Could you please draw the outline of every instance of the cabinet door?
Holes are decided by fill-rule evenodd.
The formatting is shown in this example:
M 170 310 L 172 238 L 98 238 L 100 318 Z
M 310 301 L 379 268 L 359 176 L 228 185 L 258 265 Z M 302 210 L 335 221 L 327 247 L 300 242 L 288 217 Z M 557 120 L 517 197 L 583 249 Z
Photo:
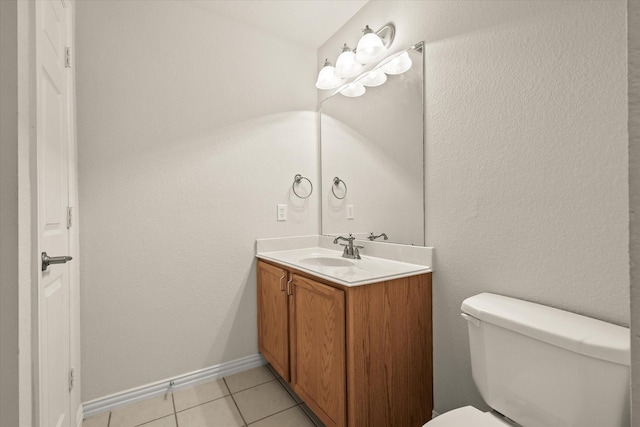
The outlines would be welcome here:
M 288 277 L 287 271 L 259 261 L 257 267 L 257 306 L 259 351 L 272 366 L 285 380 L 289 382 L 289 357 L 288 298 L 286 288 Z
M 343 291 L 293 274 L 290 305 L 291 384 L 302 399 L 327 426 L 346 426 L 345 312 L 345 299 Z

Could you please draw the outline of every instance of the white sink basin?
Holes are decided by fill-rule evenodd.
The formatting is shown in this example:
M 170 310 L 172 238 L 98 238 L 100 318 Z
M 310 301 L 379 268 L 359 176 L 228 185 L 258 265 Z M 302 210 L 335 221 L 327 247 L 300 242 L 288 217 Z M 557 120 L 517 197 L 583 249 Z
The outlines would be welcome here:
M 330 257 L 318 256 L 316 257 L 303 258 L 299 260 L 300 263 L 310 265 L 316 266 L 337 267 L 349 267 L 354 265 L 355 263 L 352 261 L 342 258 Z

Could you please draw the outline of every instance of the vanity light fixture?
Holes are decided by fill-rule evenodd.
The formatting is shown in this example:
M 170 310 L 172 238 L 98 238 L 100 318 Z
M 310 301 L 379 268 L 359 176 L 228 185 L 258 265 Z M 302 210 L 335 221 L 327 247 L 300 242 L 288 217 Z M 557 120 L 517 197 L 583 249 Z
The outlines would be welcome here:
M 363 31 L 364 35 L 360 39 L 357 45 L 355 59 L 358 62 L 362 64 L 367 64 L 375 62 L 383 58 L 387 52 L 387 47 L 379 35 L 373 32 L 367 24 Z M 382 28 L 392 28 L 389 25 Z
M 361 72 L 363 68 L 362 64 L 358 63 L 355 58 L 355 54 L 345 43 L 343 47 L 342 52 L 336 61 L 335 73 L 338 77 L 345 78 L 353 77 L 357 75 Z
M 345 88 L 340 91 L 341 94 L 348 97 L 358 97 L 362 95 L 366 92 L 366 89 L 363 84 L 358 81 L 355 81 L 346 86 Z
M 357 81 L 368 87 L 374 87 L 379 86 L 383 84 L 387 81 L 387 75 L 380 69 L 376 69 L 367 73 L 361 78 Z
M 359 40 L 356 51 L 352 51 L 345 43 L 337 60 L 335 68 L 326 59 L 324 64 L 318 75 L 316 86 L 319 89 L 333 89 L 338 87 L 342 82 L 338 83 L 338 79 L 353 77 L 361 73 L 363 68 L 363 64 L 367 64 L 375 62 L 381 59 L 385 55 L 395 36 L 395 27 L 391 24 L 387 24 L 374 33 L 367 24 L 363 31 L 364 35 Z
M 335 68 L 326 60 L 318 75 L 316 86 L 320 90 L 336 89 L 345 96 L 354 97 L 363 95 L 366 91 L 365 86 L 370 87 L 380 86 L 387 81 L 387 75 L 400 74 L 408 70 L 413 64 L 406 51 L 383 61 L 395 37 L 395 26 L 390 23 L 374 32 L 367 24 L 363 30 L 363 35 L 358 42 L 356 50 L 352 51 L 345 42 L 341 53 L 337 59 Z M 365 70 L 363 66 L 382 61 L 372 69 Z M 349 82 L 351 77 L 357 77 Z M 362 75 L 363 70 L 367 73 Z
M 343 79 L 339 77 L 335 74 L 335 66 L 334 68 L 326 58 L 323 68 L 319 72 L 317 81 L 315 85 L 319 89 L 325 90 L 330 89 L 334 89 L 338 87 L 343 83 Z
M 405 51 L 395 57 L 381 67 L 381 70 L 386 74 L 394 75 L 401 74 L 409 70 L 412 65 L 412 61 L 407 52 Z

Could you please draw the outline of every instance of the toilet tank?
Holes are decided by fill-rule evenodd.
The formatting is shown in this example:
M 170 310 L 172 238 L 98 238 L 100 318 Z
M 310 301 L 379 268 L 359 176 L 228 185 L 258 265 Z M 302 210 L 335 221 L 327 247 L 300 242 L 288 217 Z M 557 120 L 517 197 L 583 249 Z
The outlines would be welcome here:
M 468 322 L 473 379 L 486 403 L 497 411 L 525 427 L 577 426 L 584 427 L 628 427 L 630 422 L 629 395 L 630 338 L 629 329 L 587 317 L 541 305 L 495 294 L 484 293 L 466 299 L 462 305 L 463 316 Z

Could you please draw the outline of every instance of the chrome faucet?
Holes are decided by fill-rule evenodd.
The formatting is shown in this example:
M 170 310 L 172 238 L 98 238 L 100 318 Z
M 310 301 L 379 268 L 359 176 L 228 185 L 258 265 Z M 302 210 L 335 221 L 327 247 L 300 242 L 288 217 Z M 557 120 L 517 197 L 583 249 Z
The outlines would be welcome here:
M 359 252 L 359 249 L 365 248 L 362 246 L 354 246 L 352 242 L 356 239 L 350 233 L 348 238 L 342 237 L 344 236 L 339 236 L 334 239 L 333 243 L 336 244 L 341 240 L 348 242 L 347 244 L 340 244 L 345 247 L 343 252 L 342 257 L 352 259 L 361 259 Z
M 373 234 L 373 232 L 372 231 L 368 237 L 367 237 L 370 241 L 374 241 L 376 239 L 383 236 L 384 240 L 388 240 L 388 236 L 384 233 L 382 233 L 378 235 L 377 236 Z

